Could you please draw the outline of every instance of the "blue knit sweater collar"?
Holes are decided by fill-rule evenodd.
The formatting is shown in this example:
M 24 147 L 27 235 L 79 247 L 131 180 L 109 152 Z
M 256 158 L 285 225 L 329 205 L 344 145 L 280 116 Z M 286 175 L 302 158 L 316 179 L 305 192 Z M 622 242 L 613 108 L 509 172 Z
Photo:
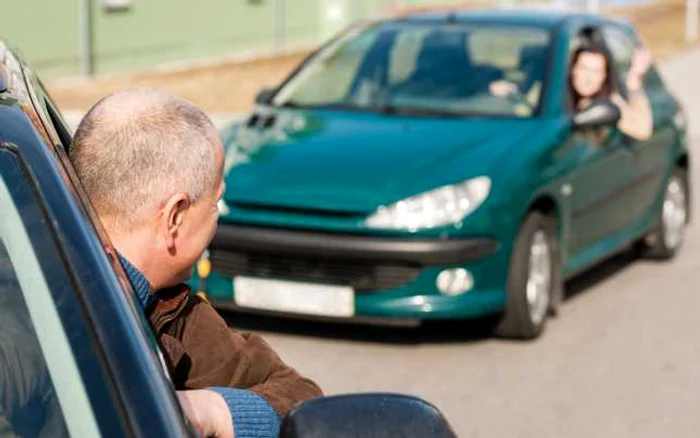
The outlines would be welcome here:
M 152 293 L 152 287 L 145 275 L 140 271 L 123 256 L 119 253 L 117 253 L 120 261 L 137 296 L 139 304 L 144 312 L 148 312 L 153 304 L 155 303 L 156 298 Z

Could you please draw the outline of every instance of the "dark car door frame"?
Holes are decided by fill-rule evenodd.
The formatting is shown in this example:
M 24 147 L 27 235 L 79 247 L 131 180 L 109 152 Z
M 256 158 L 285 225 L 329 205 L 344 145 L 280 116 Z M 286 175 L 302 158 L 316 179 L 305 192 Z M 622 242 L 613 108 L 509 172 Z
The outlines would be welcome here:
M 104 436 L 187 436 L 189 432 L 173 391 L 158 356 L 158 351 L 142 314 L 138 313 L 129 293 L 133 293 L 118 265 L 114 251 L 108 241 L 100 238 L 90 208 L 78 187 L 73 182 L 77 180 L 67 159 L 63 145 L 52 144 L 57 135 L 47 135 L 52 126 L 43 126 L 50 118 L 45 114 L 39 115 L 40 108 L 18 95 L 20 105 L 0 105 L 0 139 L 4 145 L 5 154 L 10 154 L 17 160 L 42 211 L 47 230 L 46 237 L 53 245 L 68 278 L 57 301 L 61 303 L 61 316 L 78 322 L 67 331 L 79 333 L 79 325 L 83 324 L 82 335 L 70 336 L 70 345 L 78 361 L 78 367 L 96 413 L 122 418 L 122 432 L 113 428 L 100 429 Z M 103 385 L 101 390 L 111 397 L 98 399 L 89 385 Z M 32 98 L 38 97 L 34 89 Z

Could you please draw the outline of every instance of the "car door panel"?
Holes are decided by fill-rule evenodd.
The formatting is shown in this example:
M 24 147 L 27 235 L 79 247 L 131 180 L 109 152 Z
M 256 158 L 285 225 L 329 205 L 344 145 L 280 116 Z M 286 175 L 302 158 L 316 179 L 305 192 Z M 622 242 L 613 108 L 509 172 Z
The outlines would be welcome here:
M 652 109 L 653 123 L 653 134 L 648 140 L 625 139 L 634 160 L 635 168 L 634 182 L 629 195 L 631 200 L 627 204 L 627 213 L 631 218 L 629 225 L 650 225 L 656 214 L 656 204 L 670 167 L 670 149 L 674 143 L 675 131 L 673 127 L 673 117 L 676 112 L 675 104 L 665 89 L 658 73 L 652 65 L 646 75 L 643 86 Z M 611 49 L 620 83 L 623 84 L 631 66 L 633 54 L 641 45 L 639 38 L 628 28 L 615 24 L 608 24 L 604 30 L 605 41 Z
M 620 230 L 629 223 L 629 215 L 624 212 L 629 206 L 629 193 L 634 176 L 635 159 L 625 146 L 618 132 L 612 132 L 600 143 L 588 136 L 575 134 L 580 155 L 578 167 L 571 176 L 571 236 L 569 252 L 573 256 Z
M 636 152 L 639 156 L 639 184 L 636 188 L 635 198 L 636 202 L 635 214 L 642 220 L 650 222 L 655 218 L 664 185 L 674 164 L 670 162 L 672 149 L 678 140 L 677 130 L 674 124 L 674 117 L 679 109 L 673 98 L 664 87 L 662 82 L 655 77 L 658 73 L 651 71 L 653 76 L 646 81 L 645 88 L 652 107 L 654 123 L 654 131 L 652 136 L 648 141 L 638 142 L 635 146 Z

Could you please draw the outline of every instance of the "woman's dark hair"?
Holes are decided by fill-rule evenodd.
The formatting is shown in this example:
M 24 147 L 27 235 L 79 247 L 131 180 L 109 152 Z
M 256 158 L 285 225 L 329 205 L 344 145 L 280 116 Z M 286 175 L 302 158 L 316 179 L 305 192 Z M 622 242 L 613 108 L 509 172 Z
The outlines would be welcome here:
M 593 100 L 610 97 L 615 89 L 615 77 L 610 55 L 608 50 L 602 43 L 592 42 L 584 45 L 578 48 L 573 55 L 569 71 L 569 85 L 572 97 L 572 101 L 574 108 L 578 108 L 578 104 L 582 98 L 576 91 L 573 85 L 572 74 L 573 68 L 581 54 L 586 53 L 600 54 L 605 58 L 606 64 L 605 79 L 601 88 L 596 94 L 589 98 Z

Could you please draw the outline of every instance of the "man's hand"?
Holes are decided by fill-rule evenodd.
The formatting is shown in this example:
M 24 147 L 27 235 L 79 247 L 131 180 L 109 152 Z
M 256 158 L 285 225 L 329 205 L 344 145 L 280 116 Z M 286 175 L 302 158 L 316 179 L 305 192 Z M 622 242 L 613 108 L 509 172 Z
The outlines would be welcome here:
M 194 428 L 201 437 L 207 438 L 211 437 L 220 438 L 234 438 L 234 431 L 232 418 L 225 400 L 218 394 L 212 391 L 206 390 L 188 390 L 186 391 L 177 391 L 177 395 L 181 406 L 186 416 Z

